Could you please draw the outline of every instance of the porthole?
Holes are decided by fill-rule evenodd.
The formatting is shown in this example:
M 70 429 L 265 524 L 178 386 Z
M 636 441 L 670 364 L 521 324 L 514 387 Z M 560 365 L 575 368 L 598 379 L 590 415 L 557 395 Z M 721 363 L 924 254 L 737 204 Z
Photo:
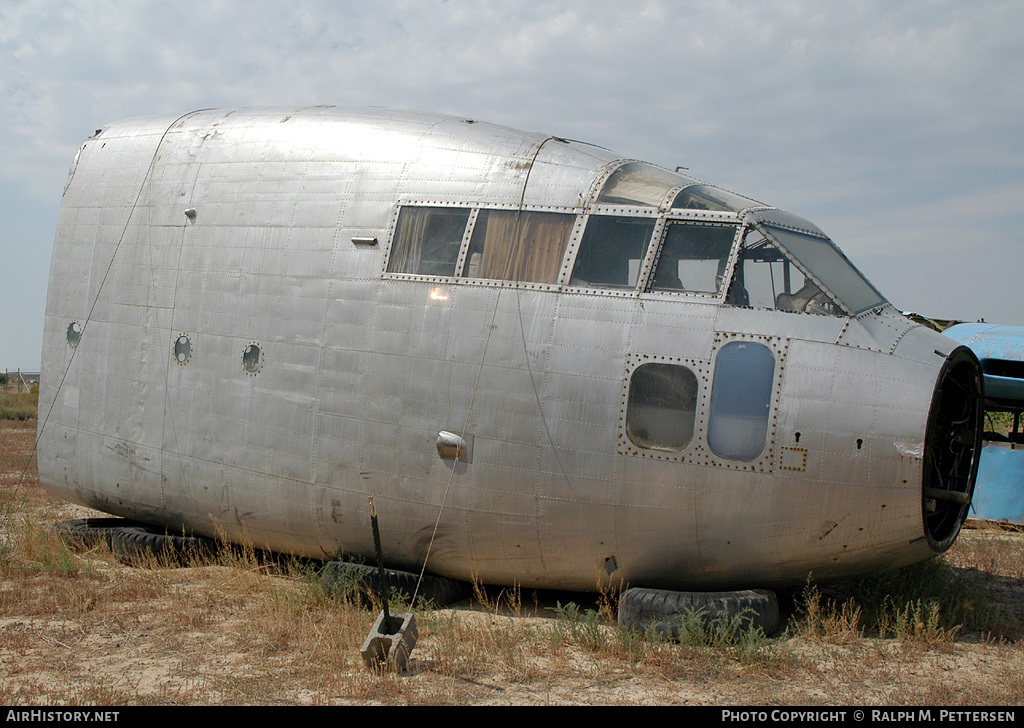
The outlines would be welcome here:
M 242 365 L 245 371 L 252 376 L 258 374 L 262 366 L 261 350 L 258 342 L 252 342 L 245 347 L 242 356 Z
M 173 352 L 176 363 L 180 366 L 184 366 L 189 362 L 191 355 L 191 341 L 187 334 L 181 334 L 175 342 Z
M 67 341 L 72 348 L 76 348 L 80 341 L 82 332 L 82 325 L 77 321 L 72 321 L 67 328 Z

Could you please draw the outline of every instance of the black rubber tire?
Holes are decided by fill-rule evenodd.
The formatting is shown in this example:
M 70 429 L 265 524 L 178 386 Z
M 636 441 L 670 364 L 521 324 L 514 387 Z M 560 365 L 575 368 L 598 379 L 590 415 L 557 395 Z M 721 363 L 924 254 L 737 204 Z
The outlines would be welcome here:
M 384 590 L 379 581 L 378 566 L 335 560 L 326 563 L 320 573 L 321 584 L 326 592 L 344 598 L 350 597 L 365 606 L 377 606 L 383 599 Z M 429 602 L 435 607 L 443 607 L 466 598 L 471 592 L 469 585 L 463 582 L 441 577 L 424 574 L 417 596 L 417 604 Z M 390 569 L 385 570 L 392 596 L 399 596 L 408 601 L 412 599 L 420 574 Z
M 121 518 L 86 518 L 62 521 L 54 524 L 51 528 L 64 542 L 70 548 L 78 550 L 87 550 L 93 548 L 101 543 L 105 543 L 109 547 L 111 543 L 112 533 L 122 527 L 140 525 L 133 521 Z
M 706 626 L 720 619 L 731 620 L 739 614 L 744 626 L 760 628 L 767 636 L 779 628 L 779 605 L 775 593 L 767 590 L 754 590 L 711 592 L 689 592 L 635 588 L 631 588 L 620 595 L 618 606 L 618 625 L 644 632 L 652 628 L 664 636 L 674 638 L 678 636 L 678 628 L 681 620 L 691 613 L 702 614 Z
M 168 532 L 165 528 L 143 524 L 136 524 L 113 529 L 111 533 L 111 551 L 121 562 L 134 564 L 154 558 L 160 563 L 184 565 L 195 559 L 207 558 L 216 552 L 217 546 L 216 542 L 205 537 Z

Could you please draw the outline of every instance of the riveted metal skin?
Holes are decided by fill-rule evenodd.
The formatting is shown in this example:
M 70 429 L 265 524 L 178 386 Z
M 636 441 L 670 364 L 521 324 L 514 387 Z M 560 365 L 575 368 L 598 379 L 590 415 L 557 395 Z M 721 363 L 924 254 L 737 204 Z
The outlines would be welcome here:
M 853 317 L 728 306 L 728 284 L 717 292 L 649 291 L 658 260 L 659 238 L 669 219 L 735 225 L 738 231 L 723 274 L 727 281 L 737 267 L 743 232 L 758 221 L 806 222 L 761 204 L 745 210 L 672 209 L 673 195 L 697 181 L 679 174 L 660 205 L 597 204 L 604 183 L 629 159 L 605 149 L 539 134 L 427 113 L 312 107 L 199 111 L 179 117 L 143 117 L 110 124 L 83 144 L 72 167 L 57 226 L 47 302 L 40 413 L 39 471 L 44 486 L 59 497 L 132 519 L 312 557 L 372 556 L 367 495 L 391 524 L 382 544 L 389 567 L 419 570 L 442 505 L 428 569 L 441 576 L 531 587 L 593 588 L 599 575 L 632 585 L 673 589 L 767 587 L 849 576 L 926 558 L 955 540 L 960 512 L 952 509 L 934 534 L 923 512 L 924 461 L 949 438 L 942 408 L 932 407 L 953 345 L 901 316 L 885 301 Z M 577 217 L 553 282 L 469 278 L 468 246 L 481 210 L 553 211 Z M 718 352 L 735 341 L 767 346 L 774 360 L 763 450 L 750 461 L 721 458 L 707 444 Z M 645 361 L 687 366 L 698 380 L 692 439 L 679 451 L 644 450 L 624 432 L 630 377 Z M 587 220 L 593 213 L 656 219 L 654 241 L 639 262 L 633 288 L 568 285 Z M 388 273 L 398 215 L 406 206 L 459 207 L 472 211 L 451 276 Z M 169 354 L 184 331 L 190 346 L 184 363 Z M 971 379 L 971 361 L 959 356 L 956 381 Z M 457 456 L 468 442 L 471 462 Z

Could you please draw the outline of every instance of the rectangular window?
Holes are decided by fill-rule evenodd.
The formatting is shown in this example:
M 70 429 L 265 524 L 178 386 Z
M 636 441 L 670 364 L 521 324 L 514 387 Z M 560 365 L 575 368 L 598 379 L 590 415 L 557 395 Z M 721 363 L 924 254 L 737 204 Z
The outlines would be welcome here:
M 570 214 L 508 210 L 480 210 L 474 227 L 464 271 L 465 277 L 557 284 L 563 258 L 576 218 Z
M 701 225 L 678 223 L 669 223 L 651 287 L 654 291 L 680 291 L 718 293 L 723 284 L 727 265 L 737 227 L 730 225 Z
M 680 451 L 688 445 L 693 436 L 698 388 L 697 378 L 691 370 L 682 366 L 660 363 L 646 363 L 635 369 L 630 381 L 626 421 L 626 433 L 632 443 L 640 448 L 670 451 Z
M 636 286 L 640 268 L 647 251 L 655 223 L 655 218 L 608 216 L 593 215 L 589 218 L 576 260 L 570 285 L 619 288 L 632 288 Z
M 469 209 L 417 207 L 405 207 L 400 212 L 392 244 L 388 272 L 438 276 L 453 276 L 470 214 Z

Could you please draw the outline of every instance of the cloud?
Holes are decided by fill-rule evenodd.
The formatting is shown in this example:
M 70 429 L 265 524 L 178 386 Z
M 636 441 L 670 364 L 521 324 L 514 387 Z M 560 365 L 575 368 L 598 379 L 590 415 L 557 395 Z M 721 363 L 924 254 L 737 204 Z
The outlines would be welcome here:
M 1015 88 L 1024 72 L 1019 30 L 1024 24 L 1024 6 L 1017 2 L 860 2 L 856 3 L 687 1 L 623 3 L 617 0 L 469 2 L 420 0 L 373 3 L 327 0 L 228 2 L 151 2 L 100 0 L 9 0 L 0 7 L 0 86 L 5 112 L 0 121 L 0 180 L 54 210 L 76 147 L 100 125 L 127 116 L 239 105 L 375 105 L 446 112 L 581 139 L 671 167 L 683 164 L 699 177 L 809 217 L 850 245 L 852 255 L 887 256 L 884 240 L 898 240 L 904 249 L 952 256 L 955 241 L 972 231 L 978 256 L 1021 240 L 1006 222 L 1024 206 L 1017 194 L 1024 179 L 1024 96 Z M 1005 216 L 976 214 L 973 204 L 991 210 L 994 199 Z M 32 269 L 36 286 L 45 286 L 46 270 Z M 1021 272 L 1020 258 L 1004 264 Z

